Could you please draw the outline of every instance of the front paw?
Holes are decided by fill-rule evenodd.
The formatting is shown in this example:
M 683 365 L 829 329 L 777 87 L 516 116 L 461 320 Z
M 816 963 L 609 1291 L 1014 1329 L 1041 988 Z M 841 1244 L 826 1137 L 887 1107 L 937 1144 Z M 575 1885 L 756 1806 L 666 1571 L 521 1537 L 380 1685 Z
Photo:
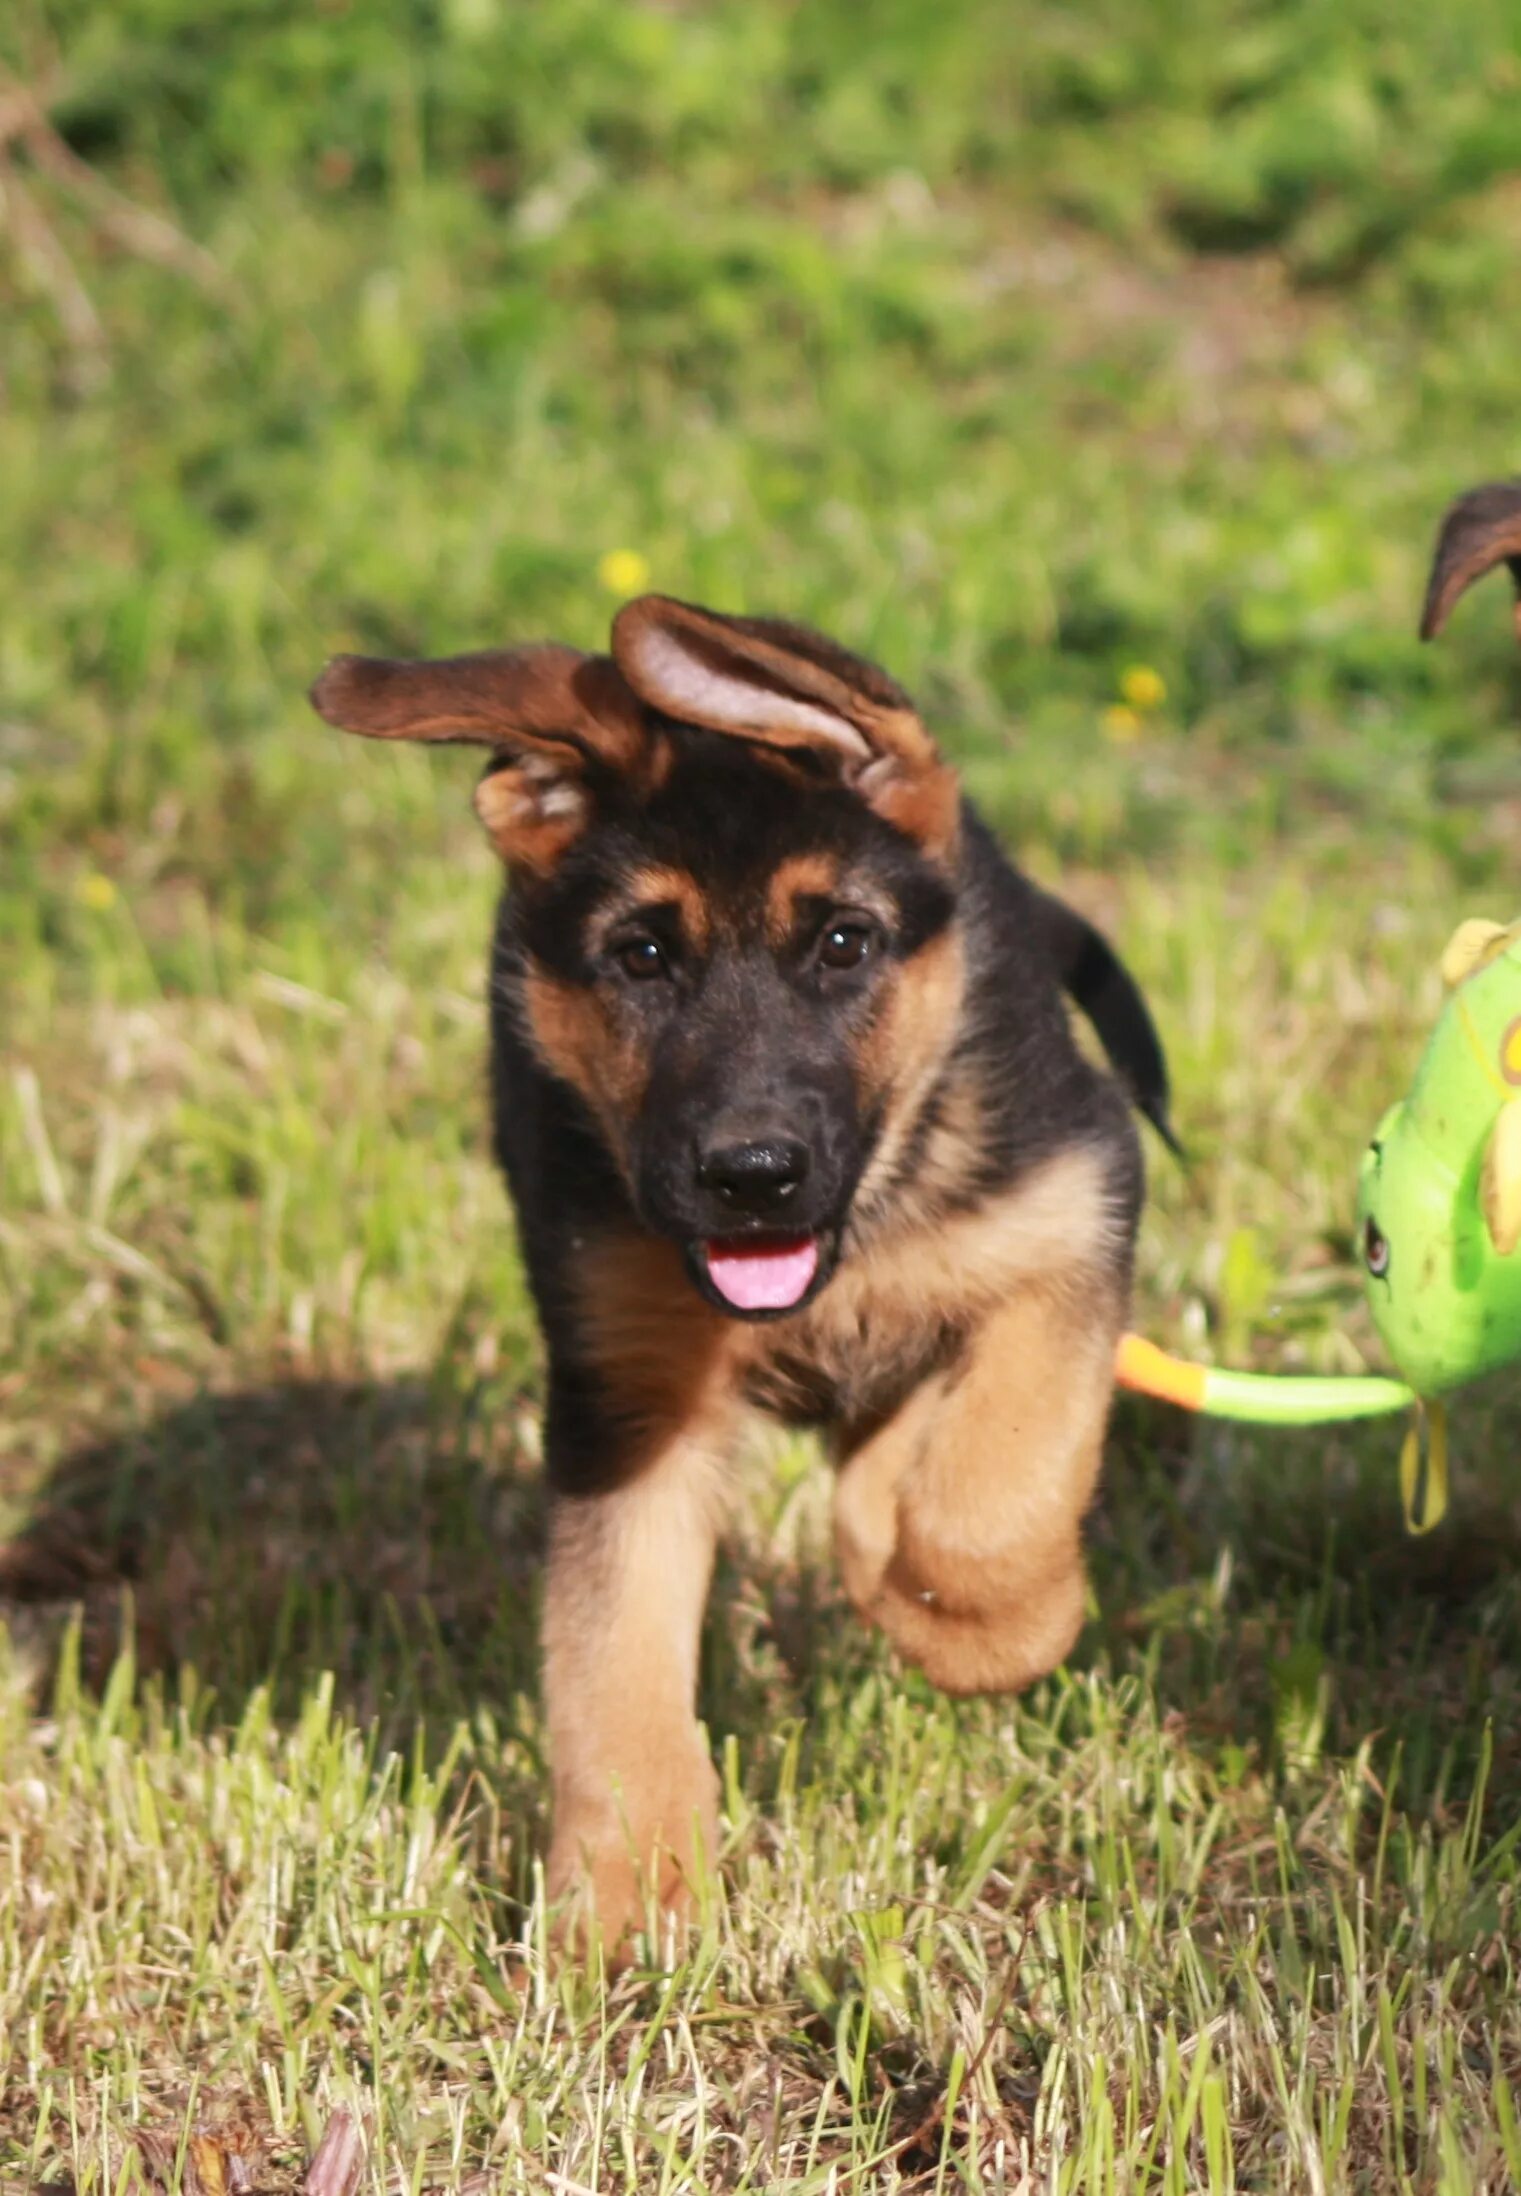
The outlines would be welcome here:
M 688 1769 L 679 1790 L 665 1790 L 658 1806 L 630 1810 L 607 1798 L 559 1800 L 546 1874 L 548 1897 L 556 1911 L 551 1933 L 558 1948 L 575 1959 L 592 1960 L 599 1950 L 613 1968 L 628 1964 L 637 1932 L 648 1927 L 658 1947 L 680 1941 L 697 1916 L 702 1889 L 712 1879 L 718 1844 L 717 1776 L 706 1757 Z
M 1003 1603 L 991 1597 L 986 1604 L 963 1594 L 944 1598 L 897 1559 L 889 1566 L 868 1612 L 906 1658 L 917 1664 L 934 1685 L 951 1694 L 1018 1692 L 1057 1666 L 1068 1654 L 1082 1627 L 1085 1609 L 1085 1578 L 1080 1562 Z

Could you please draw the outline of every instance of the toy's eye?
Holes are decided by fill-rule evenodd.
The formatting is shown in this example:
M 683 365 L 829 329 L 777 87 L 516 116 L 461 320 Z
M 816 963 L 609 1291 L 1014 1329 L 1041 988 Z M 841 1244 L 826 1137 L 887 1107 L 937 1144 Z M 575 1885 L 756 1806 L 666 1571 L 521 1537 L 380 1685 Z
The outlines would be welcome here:
M 1363 1245 L 1364 1262 L 1369 1273 L 1377 1279 L 1386 1275 L 1390 1264 L 1390 1245 L 1371 1214 L 1365 1222 Z
M 624 939 L 615 949 L 615 958 L 624 975 L 634 981 L 646 981 L 669 974 L 669 964 L 663 948 L 653 936 L 642 934 Z
M 817 950 L 817 958 L 821 966 L 836 970 L 853 969 L 863 964 L 873 949 L 874 939 L 872 930 L 866 924 L 848 920 L 840 920 L 830 924 L 822 934 Z

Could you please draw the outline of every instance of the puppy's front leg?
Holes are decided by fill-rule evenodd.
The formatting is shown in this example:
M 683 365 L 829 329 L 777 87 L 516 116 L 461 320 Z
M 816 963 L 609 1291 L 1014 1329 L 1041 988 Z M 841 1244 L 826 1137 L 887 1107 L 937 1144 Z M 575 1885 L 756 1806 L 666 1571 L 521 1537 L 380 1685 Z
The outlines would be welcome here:
M 1025 1286 L 983 1320 L 958 1365 L 926 1382 L 890 1421 L 848 1454 L 836 1486 L 836 1536 L 846 1588 L 857 1607 L 938 1685 L 952 1693 L 1017 1690 L 1054 1667 L 1070 1649 L 1082 1624 L 1085 1590 L 1080 1526 L 1099 1472 L 1123 1298 L 1112 1280 L 1069 1275 Z
M 651 1890 L 662 1912 L 686 1914 L 701 1857 L 711 1867 L 716 1849 L 717 1779 L 695 1716 L 698 1649 L 721 1506 L 723 1458 L 711 1428 L 672 1425 L 644 1435 L 624 1469 L 600 1470 L 591 1492 L 566 1467 L 567 1431 L 550 1410 L 549 1470 L 553 1492 L 543 1634 L 545 1699 L 552 1757 L 554 1824 L 548 1867 L 548 1893 L 563 1906 L 560 1935 L 587 1948 L 598 1938 L 611 1949 L 641 1922 Z

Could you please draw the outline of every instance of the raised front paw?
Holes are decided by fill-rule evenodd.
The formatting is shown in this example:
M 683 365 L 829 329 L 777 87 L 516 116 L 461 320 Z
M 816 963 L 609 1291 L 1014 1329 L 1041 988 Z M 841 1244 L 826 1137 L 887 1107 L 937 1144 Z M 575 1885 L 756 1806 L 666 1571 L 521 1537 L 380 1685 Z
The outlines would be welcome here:
M 1086 1586 L 1080 1561 L 1008 1597 L 965 1590 L 959 1583 L 947 1591 L 929 1585 L 899 1557 L 888 1565 L 864 1613 L 879 1623 L 901 1653 L 922 1668 L 933 1684 L 952 1694 L 1019 1691 L 1058 1665 L 1069 1652 L 1082 1626 Z

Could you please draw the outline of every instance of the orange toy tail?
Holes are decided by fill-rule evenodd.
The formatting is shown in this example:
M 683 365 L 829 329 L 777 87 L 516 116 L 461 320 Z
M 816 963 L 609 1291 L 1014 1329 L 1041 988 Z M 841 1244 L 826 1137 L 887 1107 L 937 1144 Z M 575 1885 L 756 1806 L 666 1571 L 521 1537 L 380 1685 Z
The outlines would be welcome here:
M 1205 1407 L 1208 1368 L 1177 1359 L 1136 1333 L 1126 1333 L 1121 1337 L 1116 1358 L 1116 1380 L 1122 1386 L 1172 1403 L 1197 1412 Z

